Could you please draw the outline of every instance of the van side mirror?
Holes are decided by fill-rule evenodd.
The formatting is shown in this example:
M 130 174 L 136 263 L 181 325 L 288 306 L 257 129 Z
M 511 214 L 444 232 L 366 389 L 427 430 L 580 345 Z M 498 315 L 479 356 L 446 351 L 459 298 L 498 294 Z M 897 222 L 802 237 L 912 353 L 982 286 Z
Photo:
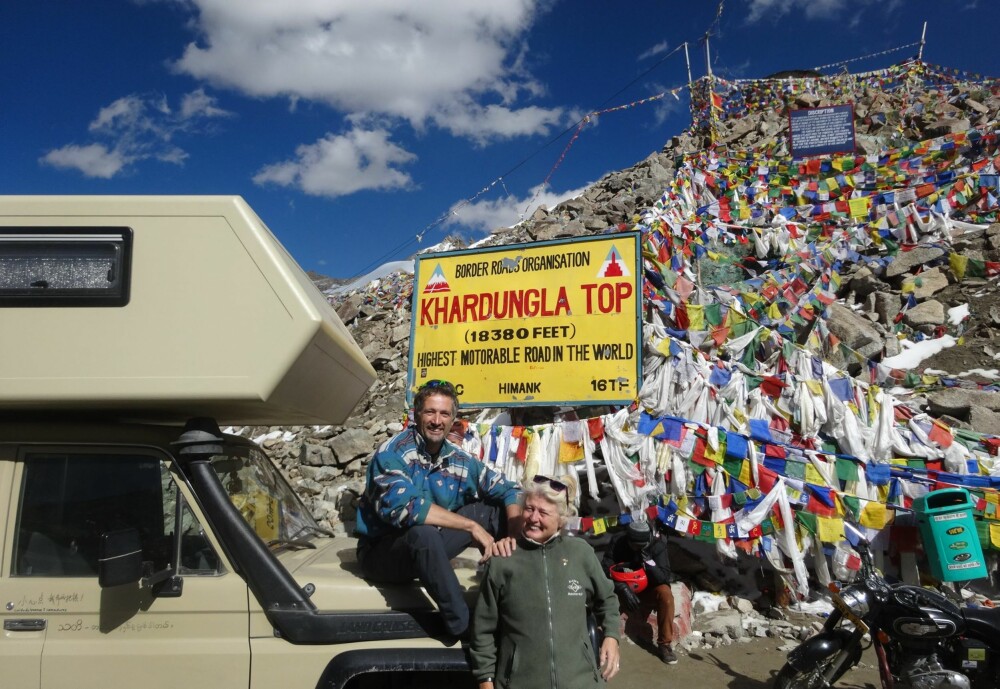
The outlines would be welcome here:
M 135 527 L 102 533 L 100 538 L 98 560 L 98 575 L 99 585 L 104 588 L 137 583 L 142 577 L 143 567 L 141 541 L 138 529 Z

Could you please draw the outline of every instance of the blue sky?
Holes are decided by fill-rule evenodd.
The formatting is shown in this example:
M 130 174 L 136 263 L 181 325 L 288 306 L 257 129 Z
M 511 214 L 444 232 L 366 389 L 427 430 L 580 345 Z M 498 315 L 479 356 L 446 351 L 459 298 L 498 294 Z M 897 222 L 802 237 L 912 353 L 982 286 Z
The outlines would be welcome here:
M 403 259 L 455 232 L 473 241 L 532 212 L 531 202 L 552 206 L 604 176 L 644 159 L 689 124 L 686 95 L 604 115 L 583 129 L 561 164 L 553 170 L 582 115 L 674 89 L 687 83 L 683 43 L 688 42 L 693 78 L 705 74 L 704 34 L 709 28 L 713 72 L 727 78 L 758 78 L 782 69 L 818 67 L 919 42 L 923 22 L 928 21 L 924 61 L 1000 77 L 1000 55 L 994 47 L 1000 7 L 994 0 L 726 0 L 719 18 L 717 1 L 602 0 L 35 0 L 6 3 L 0 18 L 0 118 L 0 194 L 237 194 L 245 198 L 304 268 L 336 277 L 355 277 L 386 261 Z M 853 72 L 884 68 L 917 53 L 916 46 L 848 64 Z

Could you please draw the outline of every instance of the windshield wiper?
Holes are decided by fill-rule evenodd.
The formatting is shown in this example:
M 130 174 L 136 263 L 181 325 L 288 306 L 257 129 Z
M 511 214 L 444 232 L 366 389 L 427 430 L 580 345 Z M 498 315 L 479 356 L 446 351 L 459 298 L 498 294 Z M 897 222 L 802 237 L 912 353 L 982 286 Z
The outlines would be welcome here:
M 290 540 L 297 539 L 305 533 L 309 533 L 310 532 L 316 535 L 325 535 L 332 538 L 336 536 L 332 531 L 310 524 L 305 524 L 300 528 L 291 536 L 289 538 Z
M 272 549 L 290 548 L 291 549 L 316 549 L 317 546 L 309 540 L 301 539 L 275 539 L 268 541 L 267 546 Z

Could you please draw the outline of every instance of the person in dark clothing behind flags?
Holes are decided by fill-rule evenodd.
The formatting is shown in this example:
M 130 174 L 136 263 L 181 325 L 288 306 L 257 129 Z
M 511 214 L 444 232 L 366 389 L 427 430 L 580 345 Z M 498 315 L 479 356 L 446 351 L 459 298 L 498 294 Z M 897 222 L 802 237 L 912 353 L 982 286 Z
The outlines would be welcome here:
M 652 608 L 657 611 L 657 655 L 665 664 L 677 664 L 677 658 L 672 648 L 673 636 L 674 600 L 670 586 L 672 575 L 665 536 L 650 529 L 648 522 L 644 519 L 630 522 L 626 530 L 616 534 L 604 554 L 601 564 L 615 583 L 615 589 L 623 610 L 629 613 L 629 627 L 633 626 L 633 620 L 645 620 Z

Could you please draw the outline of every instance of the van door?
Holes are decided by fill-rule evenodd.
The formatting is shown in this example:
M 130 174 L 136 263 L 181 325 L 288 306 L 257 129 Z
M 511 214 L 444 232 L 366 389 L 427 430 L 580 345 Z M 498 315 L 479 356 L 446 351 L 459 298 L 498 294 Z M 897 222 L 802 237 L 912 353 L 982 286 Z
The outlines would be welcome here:
M 46 621 L 42 615 L 28 610 L 43 606 L 45 601 L 34 582 L 10 577 L 11 547 L 11 531 L 6 525 L 13 524 L 16 517 L 15 468 L 14 457 L 0 455 L 0 505 L 5 505 L 6 509 L 0 510 L 0 543 L 3 547 L 0 551 L 0 621 L 2 625 L 2 635 L 0 639 L 0 671 L 5 685 L 35 689 L 40 687 L 41 656 L 45 637 Z
M 154 450 L 128 451 L 45 448 L 23 450 L 21 460 L 22 471 L 12 574 L 44 598 L 44 604 L 28 612 L 45 620 L 47 627 L 41 665 L 41 689 L 97 688 L 140 682 L 143 687 L 175 687 L 190 683 L 221 689 L 245 689 L 249 684 L 248 591 L 245 581 L 227 569 L 170 472 L 165 457 Z M 98 583 L 98 545 L 102 533 L 134 527 L 140 531 L 144 559 L 154 572 L 176 567 L 178 577 L 157 592 L 134 584 L 102 589 Z

